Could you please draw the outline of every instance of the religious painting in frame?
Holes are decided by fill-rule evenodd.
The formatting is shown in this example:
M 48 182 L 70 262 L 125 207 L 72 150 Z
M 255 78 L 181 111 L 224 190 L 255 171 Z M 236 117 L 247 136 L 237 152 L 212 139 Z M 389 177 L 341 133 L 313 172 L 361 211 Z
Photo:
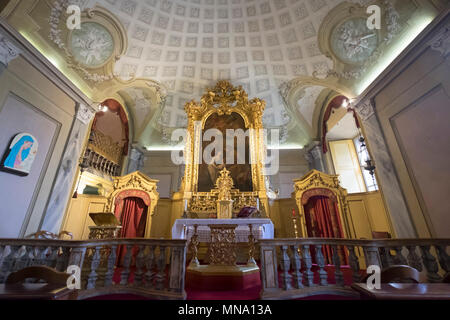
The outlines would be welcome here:
M 39 144 L 37 139 L 32 135 L 28 133 L 18 133 L 12 138 L 8 148 L 4 154 L 0 166 L 0 170 L 15 174 L 22 176 L 25 176 L 29 174 L 38 151 Z
M 241 130 L 246 131 L 244 120 L 238 113 L 233 112 L 229 115 L 219 115 L 215 113 L 209 116 L 205 123 L 203 133 L 209 129 L 218 129 L 222 134 L 223 138 L 223 149 L 217 154 L 213 154 L 214 161 L 216 157 L 222 159 L 221 163 L 214 162 L 209 164 L 203 162 L 199 165 L 198 186 L 198 191 L 203 192 L 209 192 L 215 187 L 215 183 L 221 170 L 225 167 L 229 170 L 234 183 L 234 188 L 242 192 L 253 191 L 250 158 L 249 139 L 247 134 L 245 141 L 245 163 L 239 163 L 238 158 L 238 141 L 236 137 L 232 145 L 227 145 L 225 137 L 227 129 Z M 234 148 L 234 161 L 231 163 L 226 163 L 228 148 Z M 204 148 L 213 142 L 207 141 L 203 141 L 202 150 L 202 155 Z

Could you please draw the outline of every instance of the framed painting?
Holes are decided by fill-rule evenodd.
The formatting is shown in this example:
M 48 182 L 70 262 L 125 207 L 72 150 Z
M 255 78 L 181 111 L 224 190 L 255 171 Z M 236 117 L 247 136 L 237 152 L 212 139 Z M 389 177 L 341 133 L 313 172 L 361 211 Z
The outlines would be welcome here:
M 38 142 L 36 138 L 32 135 L 28 133 L 19 133 L 13 137 L 11 142 L 2 159 L 0 166 L 0 170 L 16 174 L 21 176 L 25 176 L 29 174 L 33 163 L 35 158 L 38 151 Z

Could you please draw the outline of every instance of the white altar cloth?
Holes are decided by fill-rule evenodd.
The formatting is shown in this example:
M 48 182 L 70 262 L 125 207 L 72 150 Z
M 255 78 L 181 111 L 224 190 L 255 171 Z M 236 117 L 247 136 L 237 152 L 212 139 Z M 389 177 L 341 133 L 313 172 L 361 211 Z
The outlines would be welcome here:
M 256 239 L 274 239 L 274 225 L 270 219 L 248 219 L 236 218 L 234 219 L 177 219 L 172 228 L 172 239 L 189 239 L 193 235 L 194 225 L 198 225 L 197 231 L 200 242 L 210 242 L 210 231 L 208 225 L 233 224 L 237 224 L 236 233 L 236 242 L 248 242 L 249 229 L 248 225 L 252 224 L 253 234 Z

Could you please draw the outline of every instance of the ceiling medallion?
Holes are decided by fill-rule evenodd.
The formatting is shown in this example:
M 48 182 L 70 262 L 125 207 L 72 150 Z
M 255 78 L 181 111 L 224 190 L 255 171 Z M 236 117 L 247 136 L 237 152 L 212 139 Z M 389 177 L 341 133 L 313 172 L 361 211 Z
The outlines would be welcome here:
M 109 31 L 103 26 L 94 22 L 83 22 L 80 29 L 76 29 L 72 32 L 69 43 L 71 52 L 75 60 L 81 64 L 89 68 L 98 68 L 107 62 L 113 54 L 114 46 L 114 41 Z
M 367 18 L 366 7 L 344 3 L 331 12 L 321 27 L 324 35 L 320 42 L 322 51 L 334 61 L 335 68 L 327 71 L 327 77 L 333 76 L 347 80 L 356 79 L 360 78 L 366 71 L 376 63 L 386 48 L 401 30 L 400 15 L 391 3 L 387 0 L 381 0 L 380 3 L 384 10 L 384 15 L 383 20 L 385 23 L 380 30 L 370 30 L 366 25 Z M 312 75 L 317 78 L 317 74 Z
M 126 34 L 123 30 L 125 37 L 119 35 L 117 38 L 121 40 L 116 43 L 115 38 L 111 33 L 106 26 L 108 24 L 116 26 L 118 30 L 123 29 L 106 10 L 99 8 L 90 9 L 82 13 L 82 18 L 81 29 L 67 30 L 60 27 L 65 25 L 65 13 L 67 8 L 72 2 L 68 0 L 55 0 L 52 5 L 49 20 L 50 29 L 49 38 L 59 49 L 63 50 L 67 59 L 67 63 L 69 67 L 81 73 L 84 79 L 96 83 L 101 83 L 105 81 L 112 80 L 115 76 L 111 65 L 123 54 L 126 49 Z M 101 72 L 93 72 L 94 69 Z M 63 40 L 65 37 L 67 41 Z

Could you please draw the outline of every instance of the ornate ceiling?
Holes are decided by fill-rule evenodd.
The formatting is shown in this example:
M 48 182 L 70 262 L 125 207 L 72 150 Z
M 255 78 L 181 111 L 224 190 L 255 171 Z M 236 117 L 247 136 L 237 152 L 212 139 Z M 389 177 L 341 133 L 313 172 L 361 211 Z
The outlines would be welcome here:
M 317 34 L 324 17 L 342 0 L 309 0 L 305 1 L 285 0 L 153 0 L 140 1 L 136 0 L 91 0 L 84 3 L 85 9 L 97 5 L 104 7 L 116 15 L 128 32 L 128 51 L 115 65 L 115 71 L 124 79 L 135 77 L 150 78 L 162 83 L 168 90 L 165 106 L 161 114 L 160 123 L 169 127 L 183 127 L 187 124 L 183 105 L 188 101 L 200 98 L 206 87 L 214 85 L 218 79 L 229 79 L 236 85 L 242 85 L 251 97 L 258 97 L 266 100 L 267 106 L 264 116 L 265 127 L 277 127 L 286 125 L 292 118 L 285 109 L 283 100 L 279 93 L 279 88 L 281 84 L 299 76 L 312 76 L 314 72 L 324 76 L 333 66 L 333 62 L 319 51 Z M 309 95 L 308 104 L 300 109 L 305 110 L 311 125 L 312 119 L 311 113 L 315 102 Z M 355 1 L 361 4 L 368 1 Z
M 250 97 L 257 97 L 267 101 L 262 123 L 266 126 L 282 128 L 285 145 L 303 146 L 317 137 L 320 110 L 337 93 L 353 96 L 359 93 L 354 85 L 362 82 L 363 76 L 370 71 L 370 65 L 356 66 L 339 60 L 345 52 L 332 55 L 330 38 L 337 25 L 352 16 L 361 16 L 369 3 L 378 3 L 383 9 L 383 30 L 372 39 L 378 39 L 378 46 L 369 53 L 378 61 L 387 46 L 395 43 L 401 30 L 414 28 L 414 21 L 407 20 L 422 7 L 427 7 L 432 0 L 355 0 L 351 1 L 333 0 L 33 0 L 38 5 L 20 4 L 35 23 L 23 32 L 29 40 L 43 48 L 50 48 L 63 57 L 60 44 L 54 41 L 54 35 L 51 17 L 62 13 L 56 6 L 74 2 L 84 9 L 100 7 L 112 14 L 112 29 L 116 20 L 121 25 L 115 28 L 123 31 L 125 37 L 114 36 L 116 46 L 126 46 L 115 50 L 121 57 L 102 68 L 104 80 L 97 82 L 85 68 L 78 68 L 88 88 L 96 88 L 98 92 L 117 92 L 129 109 L 135 129 L 134 141 L 138 141 L 145 147 L 165 144 L 172 129 L 186 126 L 185 103 L 193 99 L 198 100 L 206 89 L 222 79 L 230 80 L 235 85 L 242 85 Z M 106 61 L 111 49 L 105 41 L 106 54 L 100 50 L 96 56 L 88 56 L 81 50 L 72 53 L 75 58 L 86 59 L 101 66 L 102 59 Z M 73 47 L 82 46 L 84 33 L 70 33 L 67 37 Z M 17 14 L 9 18 L 18 29 L 25 20 Z M 155 92 L 162 95 L 164 104 L 154 97 Z M 138 87 L 132 84 L 137 80 L 141 81 Z M 62 19 L 56 22 L 63 29 Z M 56 56 L 43 49 L 48 56 Z

